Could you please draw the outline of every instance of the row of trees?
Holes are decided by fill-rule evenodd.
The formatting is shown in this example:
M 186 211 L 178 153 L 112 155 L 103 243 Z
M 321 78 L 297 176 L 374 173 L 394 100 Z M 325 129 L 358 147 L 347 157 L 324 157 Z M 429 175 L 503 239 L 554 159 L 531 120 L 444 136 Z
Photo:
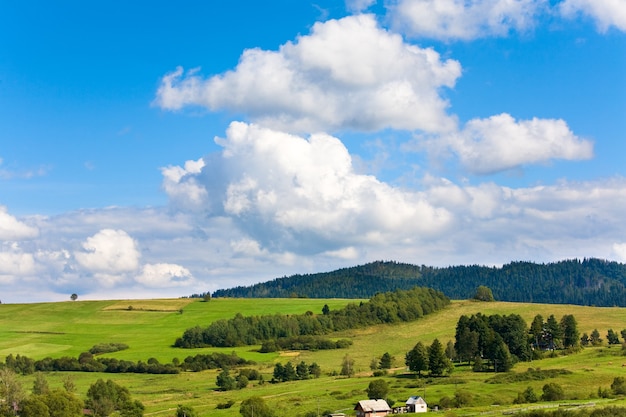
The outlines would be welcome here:
M 593 346 L 597 346 L 602 345 L 603 339 L 601 339 L 599 331 L 595 328 L 590 335 L 584 332 L 580 340 L 582 345 L 586 346 L 590 344 Z M 607 341 L 609 345 L 613 345 L 620 344 L 621 342 L 617 333 L 612 329 L 608 329 L 606 336 Z M 626 329 L 622 329 L 620 332 L 623 340 L 626 341 Z
M 476 366 L 475 370 L 484 370 L 483 359 L 487 361 L 487 366 L 496 371 L 508 371 L 517 360 L 529 360 L 532 355 L 528 341 L 528 327 L 522 317 L 516 314 L 506 315 L 493 315 L 489 316 L 479 313 L 469 317 L 464 315 L 459 318 L 456 328 L 454 347 L 459 360 L 470 363 L 473 361 Z
M 274 352 L 284 350 L 327 350 L 347 348 L 352 345 L 352 341 L 348 339 L 340 339 L 335 341 L 325 337 L 315 336 L 296 336 L 294 337 L 290 337 L 280 338 L 263 342 L 260 351 L 262 353 Z
M 430 375 L 435 376 L 440 376 L 444 374 L 449 374 L 454 370 L 452 361 L 448 358 L 442 344 L 435 338 L 431 345 L 427 347 L 420 341 L 405 355 L 405 365 L 413 372 L 417 372 L 418 376 L 421 376 L 421 372 L 425 371 L 429 371 Z
M 331 311 L 326 307 L 320 316 L 310 312 L 300 315 L 290 315 L 244 316 L 240 314 L 229 320 L 217 320 L 204 329 L 198 326 L 186 330 L 181 337 L 177 339 L 174 345 L 181 348 L 214 347 L 229 347 L 258 344 L 271 340 L 291 337 L 327 334 L 331 332 L 382 324 L 412 321 L 438 310 L 448 305 L 450 301 L 443 293 L 429 288 L 416 287 L 410 290 L 399 290 L 392 292 L 376 294 L 368 302 L 352 303 L 341 309 Z
M 192 371 L 197 372 L 202 370 L 241 366 L 254 364 L 254 362 L 245 360 L 234 353 L 229 354 L 218 352 L 207 354 L 198 354 L 194 356 L 187 356 L 182 363 L 177 358 L 173 359 L 172 363 L 162 364 L 155 358 L 149 358 L 146 362 L 140 361 L 136 362 L 105 357 L 96 359 L 90 352 L 82 352 L 77 359 L 70 357 L 52 358 L 48 357 L 37 361 L 22 355 L 8 355 L 5 359 L 4 367 L 23 375 L 27 375 L 37 372 L 49 372 L 58 371 L 121 373 L 175 374 L 181 371 Z
M 312 378 L 318 378 L 321 374 L 321 367 L 315 362 L 308 364 L 302 361 L 294 367 L 291 362 L 288 362 L 284 365 L 277 363 L 274 368 L 272 382 L 285 382 L 297 380 L 304 380 Z
M 550 315 L 545 322 L 541 315 L 537 313 L 532 322 L 530 328 L 530 334 L 532 337 L 532 345 L 535 349 L 544 350 L 566 349 L 577 348 L 580 344 L 580 335 L 578 329 L 576 320 L 573 315 L 563 315 L 559 322 L 554 315 Z

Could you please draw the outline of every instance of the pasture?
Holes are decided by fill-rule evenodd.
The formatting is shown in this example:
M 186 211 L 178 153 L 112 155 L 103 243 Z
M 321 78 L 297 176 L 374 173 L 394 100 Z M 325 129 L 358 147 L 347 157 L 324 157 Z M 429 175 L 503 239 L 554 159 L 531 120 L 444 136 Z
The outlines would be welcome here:
M 626 327 L 626 309 L 518 303 L 456 301 L 444 310 L 412 323 L 371 327 L 330 335 L 339 338 L 349 338 L 354 342 L 350 348 L 330 351 L 309 351 L 260 354 L 257 346 L 216 349 L 211 348 L 187 350 L 171 347 L 174 341 L 185 329 L 197 325 L 204 326 L 217 319 L 230 318 L 239 313 L 244 315 L 320 313 L 324 303 L 334 310 L 356 300 L 274 299 L 214 299 L 209 302 L 192 299 L 84 301 L 32 304 L 0 304 L 0 358 L 18 354 L 37 359 L 47 357 L 76 356 L 99 343 L 125 343 L 130 349 L 104 355 L 121 359 L 144 362 L 153 357 L 163 363 L 191 355 L 216 351 L 235 352 L 240 356 L 256 362 L 255 366 L 269 382 L 275 362 L 316 362 L 322 367 L 322 378 L 303 381 L 259 385 L 255 380 L 245 389 L 225 392 L 217 391 L 215 383 L 217 371 L 187 372 L 174 375 L 71 373 L 82 398 L 89 385 L 99 378 L 111 379 L 129 388 L 133 396 L 146 406 L 146 416 L 173 416 L 178 403 L 192 405 L 201 416 L 239 416 L 239 402 L 254 395 L 262 396 L 276 411 L 277 416 L 296 416 L 324 410 L 351 412 L 356 401 L 366 398 L 365 390 L 372 379 L 370 362 L 388 351 L 395 359 L 395 368 L 385 378 L 391 387 L 389 398 L 399 403 L 412 395 L 423 395 L 429 403 L 437 403 L 442 396 L 452 396 L 460 389 L 472 395 L 472 407 L 449 410 L 446 415 L 502 414 L 502 411 L 523 407 L 511 404 L 518 393 L 531 386 L 539 396 L 545 382 L 555 382 L 564 387 L 569 403 L 624 404 L 623 399 L 595 399 L 599 387 L 608 388 L 615 376 L 626 376 L 625 359 L 620 346 L 588 348 L 577 354 L 517 364 L 512 373 L 521 373 L 529 368 L 566 369 L 573 373 L 545 381 L 515 381 L 497 384 L 487 382 L 494 373 L 473 373 L 465 366 L 459 366 L 450 377 L 417 379 L 404 373 L 404 355 L 419 341 L 429 345 L 435 337 L 444 344 L 453 339 L 457 320 L 462 314 L 520 314 L 529 324 L 536 314 L 561 316 L 571 314 L 575 315 L 581 333 L 598 329 L 604 339 L 609 328 L 618 332 Z M 350 378 L 336 376 L 346 353 L 355 361 L 356 376 Z M 60 387 L 65 373 L 57 372 L 46 375 L 51 387 Z M 33 375 L 20 378 L 27 392 L 32 387 Z M 231 409 L 216 409 L 217 404 L 235 402 Z M 534 406 L 554 406 L 558 404 L 545 403 Z

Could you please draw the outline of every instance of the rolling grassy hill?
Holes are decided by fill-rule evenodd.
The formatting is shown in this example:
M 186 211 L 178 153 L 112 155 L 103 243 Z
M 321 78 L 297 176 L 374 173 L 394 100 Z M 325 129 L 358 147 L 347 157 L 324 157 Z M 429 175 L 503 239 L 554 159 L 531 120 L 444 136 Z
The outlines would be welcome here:
M 146 404 L 146 416 L 173 416 L 177 404 L 190 404 L 203 416 L 238 416 L 238 402 L 255 395 L 263 396 L 280 416 L 298 416 L 310 411 L 352 409 L 356 401 L 365 398 L 365 390 L 371 380 L 370 361 L 386 352 L 394 356 L 397 369 L 385 378 L 391 386 L 390 398 L 401 402 L 411 395 L 426 395 L 427 402 L 434 403 L 444 396 L 453 396 L 456 390 L 463 389 L 473 394 L 472 407 L 451 411 L 448 415 L 460 415 L 514 408 L 512 400 L 529 385 L 539 393 L 545 381 L 524 381 L 501 384 L 484 383 L 493 373 L 472 373 L 464 366 L 458 367 L 451 377 L 418 380 L 404 376 L 404 354 L 419 341 L 429 345 L 435 337 L 444 343 L 453 338 L 458 316 L 465 314 L 519 314 L 529 323 L 536 314 L 561 316 L 571 313 L 577 318 L 581 334 L 597 328 L 604 337 L 608 328 L 618 331 L 626 327 L 626 309 L 547 304 L 456 301 L 444 310 L 415 322 L 352 330 L 331 336 L 351 339 L 354 343 L 348 350 L 291 352 L 263 354 L 257 352 L 258 346 L 218 349 L 213 348 L 187 350 L 172 348 L 172 342 L 188 327 L 207 324 L 216 319 L 230 318 L 239 312 L 245 315 L 288 313 L 320 312 L 326 302 L 333 310 L 355 300 L 321 299 L 214 299 L 209 302 L 190 299 L 170 300 L 90 301 L 32 304 L 0 304 L 0 359 L 9 354 L 19 354 L 38 359 L 45 357 L 77 356 L 98 343 L 126 343 L 130 349 L 105 355 L 121 359 L 145 361 L 152 357 L 164 362 L 194 354 L 219 351 L 236 354 L 258 362 L 254 366 L 270 380 L 275 362 L 318 362 L 324 374 L 318 379 L 277 384 L 252 384 L 244 390 L 221 392 L 214 390 L 217 371 L 187 372 L 175 375 L 72 373 L 81 396 L 97 378 L 111 379 L 129 388 L 134 397 Z M 591 399 L 600 387 L 608 388 L 614 377 L 626 375 L 622 363 L 626 362 L 619 347 L 586 348 L 582 353 L 516 365 L 513 372 L 520 373 L 530 367 L 545 369 L 567 369 L 573 372 L 553 380 L 563 386 L 570 401 L 605 403 L 609 400 Z M 356 377 L 350 378 L 329 375 L 338 372 L 345 353 L 355 360 Z M 65 373 L 56 372 L 46 375 L 51 387 L 59 387 Z M 215 406 L 228 401 L 236 402 L 232 409 L 217 410 Z M 32 387 L 33 376 L 20 377 L 27 391 Z M 610 400 L 621 405 L 624 400 Z

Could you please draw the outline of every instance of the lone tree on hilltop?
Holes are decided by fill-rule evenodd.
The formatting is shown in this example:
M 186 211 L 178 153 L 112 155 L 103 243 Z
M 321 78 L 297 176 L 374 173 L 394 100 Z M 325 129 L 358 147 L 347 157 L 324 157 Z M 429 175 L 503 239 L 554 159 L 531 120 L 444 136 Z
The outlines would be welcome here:
M 492 291 L 489 287 L 481 285 L 476 290 L 476 292 L 473 298 L 475 300 L 487 302 L 490 302 L 495 301 Z
M 72 293 L 70 297 L 71 300 L 73 301 L 77 300 L 78 296 L 76 293 Z

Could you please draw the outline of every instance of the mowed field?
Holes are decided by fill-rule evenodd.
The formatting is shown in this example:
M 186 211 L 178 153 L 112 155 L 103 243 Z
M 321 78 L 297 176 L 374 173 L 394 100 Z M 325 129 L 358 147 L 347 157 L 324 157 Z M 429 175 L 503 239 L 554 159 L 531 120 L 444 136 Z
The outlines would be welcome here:
M 216 351 L 233 352 L 258 364 L 254 366 L 269 382 L 275 362 L 318 362 L 324 375 L 318 379 L 277 384 L 251 382 L 247 389 L 225 392 L 216 391 L 215 380 L 218 371 L 190 372 L 173 375 L 71 373 L 78 388 L 78 395 L 83 397 L 90 384 L 99 378 L 110 379 L 129 388 L 134 398 L 144 402 L 147 416 L 173 416 L 177 404 L 192 405 L 201 416 L 238 416 L 239 402 L 257 394 L 276 410 L 277 416 L 298 416 L 310 411 L 341 410 L 350 414 L 357 400 L 366 399 L 365 390 L 372 379 L 369 363 L 386 352 L 394 356 L 397 368 L 385 377 L 391 388 L 389 398 L 402 403 L 411 395 L 423 395 L 429 403 L 437 403 L 442 396 L 453 396 L 457 390 L 469 391 L 473 397 L 472 407 L 448 411 L 447 415 L 497 414 L 519 407 L 511 404 L 518 393 L 531 386 L 539 396 L 545 382 L 558 382 L 565 390 L 569 403 L 624 404 L 622 399 L 594 399 L 599 388 L 608 389 L 615 376 L 626 376 L 626 359 L 620 347 L 587 348 L 578 354 L 517 364 L 512 372 L 522 372 L 530 367 L 545 369 L 567 369 L 573 373 L 548 381 L 528 381 L 503 384 L 485 383 L 494 373 L 474 373 L 459 365 L 451 377 L 415 379 L 404 374 L 404 355 L 419 341 L 429 345 L 435 337 L 444 344 L 453 339 L 456 323 L 462 314 L 519 314 L 529 323 L 537 313 L 545 318 L 553 314 L 559 319 L 566 314 L 575 315 L 581 333 L 598 329 L 604 339 L 609 327 L 618 332 L 626 327 L 626 309 L 518 303 L 456 301 L 448 308 L 416 322 L 372 327 L 330 335 L 339 338 L 350 338 L 354 344 L 347 350 L 261 354 L 256 346 L 219 349 L 202 349 L 184 350 L 171 347 L 185 329 L 198 325 L 205 326 L 217 319 L 230 318 L 239 313 L 244 315 L 320 313 L 324 303 L 334 310 L 356 300 L 278 299 L 214 299 L 209 302 L 189 299 L 159 300 L 85 301 L 32 304 L 0 304 L 0 360 L 9 354 L 21 354 L 38 360 L 46 357 L 77 356 L 98 343 L 126 343 L 129 349 L 106 356 L 135 361 L 157 358 L 163 364 L 192 355 Z M 343 356 L 347 354 L 355 361 L 356 376 L 351 378 L 330 375 L 339 372 Z M 64 373 L 46 374 L 51 387 L 60 387 Z M 33 376 L 28 376 L 21 379 L 27 392 L 32 386 Z M 217 404 L 235 401 L 231 409 L 216 409 Z M 540 406 L 557 404 L 534 404 Z

